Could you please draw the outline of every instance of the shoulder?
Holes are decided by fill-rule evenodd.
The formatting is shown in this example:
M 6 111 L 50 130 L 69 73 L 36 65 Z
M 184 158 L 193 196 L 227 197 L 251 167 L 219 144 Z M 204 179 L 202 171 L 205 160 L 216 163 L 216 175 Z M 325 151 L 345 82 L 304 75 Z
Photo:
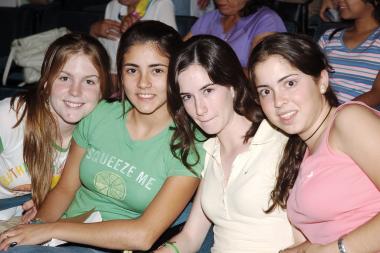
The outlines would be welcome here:
M 11 108 L 11 98 L 6 98 L 0 101 L 0 116 L 3 127 L 5 124 L 6 126 L 11 125 L 13 126 L 16 122 L 17 121 L 16 112 L 15 110 Z M 14 105 L 17 106 L 18 100 L 18 98 L 16 98 L 14 102 Z M 21 110 L 22 113 L 23 109 L 23 107 Z
M 380 131 L 380 112 L 377 112 L 366 105 L 360 102 L 350 102 L 345 104 L 338 107 L 336 112 L 334 121 L 332 125 L 331 132 L 331 138 L 337 142 L 338 146 L 341 144 L 341 146 L 349 142 L 354 142 L 355 140 L 362 141 L 369 138 L 371 134 Z

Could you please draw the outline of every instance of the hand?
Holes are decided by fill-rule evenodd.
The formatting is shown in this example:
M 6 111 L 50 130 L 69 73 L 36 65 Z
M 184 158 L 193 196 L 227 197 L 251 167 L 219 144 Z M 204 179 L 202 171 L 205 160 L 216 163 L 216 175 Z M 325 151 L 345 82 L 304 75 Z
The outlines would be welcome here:
M 30 200 L 26 202 L 22 205 L 23 211 L 24 209 L 23 215 L 21 218 L 21 222 L 22 224 L 26 224 L 32 220 L 36 215 L 37 214 L 37 210 L 34 204 L 33 200 Z
M 0 250 L 6 250 L 12 245 L 34 245 L 43 243 L 47 241 L 51 240 L 52 230 L 54 222 L 49 224 L 39 224 L 19 225 L 7 230 L 0 234 Z
M 333 248 L 336 245 L 334 244 L 325 245 L 313 244 L 308 241 L 299 245 L 279 251 L 282 253 L 330 253 L 335 252 Z M 338 249 L 337 245 L 336 247 L 336 251 Z
M 338 6 L 336 6 L 336 1 L 334 0 L 323 0 L 322 3 L 320 10 L 320 14 L 319 12 L 320 17 L 323 21 L 328 22 L 329 20 L 325 17 L 325 13 L 327 10 L 328 9 L 334 9 Z
M 198 0 L 197 2 L 199 9 L 203 10 L 204 9 L 209 5 L 209 0 Z
M 123 17 L 123 19 L 121 23 L 121 32 L 123 33 L 131 26 L 139 20 L 141 19 L 141 18 L 137 12 L 133 12 Z
M 120 27 L 121 29 L 121 23 L 113 20 L 104 19 L 106 20 L 102 20 L 98 21 L 91 25 L 90 31 L 90 35 L 94 36 L 95 37 L 101 37 L 106 38 L 112 40 L 116 40 L 121 37 L 121 32 Z

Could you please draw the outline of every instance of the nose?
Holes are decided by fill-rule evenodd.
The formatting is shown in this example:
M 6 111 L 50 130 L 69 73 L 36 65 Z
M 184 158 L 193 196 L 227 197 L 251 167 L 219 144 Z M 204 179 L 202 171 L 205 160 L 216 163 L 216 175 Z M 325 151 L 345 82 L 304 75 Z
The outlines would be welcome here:
M 150 88 L 152 86 L 150 78 L 149 73 L 142 73 L 140 77 L 140 80 L 138 82 L 138 87 L 142 89 Z
M 82 91 L 82 86 L 80 82 L 75 80 L 75 81 L 70 85 L 69 92 L 72 96 L 76 96 L 76 97 L 81 95 Z
M 281 92 L 278 92 L 274 94 L 274 105 L 276 108 L 280 108 L 283 104 L 287 103 L 287 98 L 286 94 L 285 94 Z
M 195 101 L 195 105 L 196 113 L 198 116 L 202 116 L 205 115 L 208 111 L 207 105 L 206 104 L 203 100 L 198 98 L 198 99 L 193 100 Z

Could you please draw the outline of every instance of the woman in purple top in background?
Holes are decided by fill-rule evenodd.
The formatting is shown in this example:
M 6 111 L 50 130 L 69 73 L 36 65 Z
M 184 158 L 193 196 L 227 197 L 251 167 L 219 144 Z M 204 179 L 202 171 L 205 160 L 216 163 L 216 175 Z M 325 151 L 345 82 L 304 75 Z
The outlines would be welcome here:
M 216 10 L 209 12 L 200 17 L 191 29 L 191 31 L 185 36 L 185 40 L 195 35 L 202 34 L 207 34 L 216 36 L 224 40 L 233 48 L 239 59 L 243 67 L 246 68 L 251 49 L 264 37 L 275 32 L 285 32 L 286 29 L 282 20 L 276 12 L 266 6 L 269 6 L 271 1 L 267 0 L 214 0 L 218 10 Z

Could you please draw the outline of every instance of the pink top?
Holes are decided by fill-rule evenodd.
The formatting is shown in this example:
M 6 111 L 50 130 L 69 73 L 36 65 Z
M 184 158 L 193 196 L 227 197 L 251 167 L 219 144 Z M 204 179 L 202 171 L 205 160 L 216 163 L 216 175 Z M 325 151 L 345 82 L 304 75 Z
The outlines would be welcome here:
M 328 143 L 328 139 L 330 131 L 331 124 L 324 134 L 323 139 L 320 145 L 314 153 L 310 155 L 307 150 L 303 160 L 298 177 L 288 199 L 287 206 L 288 217 L 293 224 L 302 231 L 310 242 L 320 244 L 326 244 L 336 240 L 365 223 L 380 212 L 380 192 L 370 179 L 354 161 L 346 155 L 340 152 L 332 150 Z M 350 102 L 338 107 L 338 111 L 348 104 L 356 103 L 365 106 L 364 104 L 356 102 Z M 380 112 L 376 112 L 380 117 Z

